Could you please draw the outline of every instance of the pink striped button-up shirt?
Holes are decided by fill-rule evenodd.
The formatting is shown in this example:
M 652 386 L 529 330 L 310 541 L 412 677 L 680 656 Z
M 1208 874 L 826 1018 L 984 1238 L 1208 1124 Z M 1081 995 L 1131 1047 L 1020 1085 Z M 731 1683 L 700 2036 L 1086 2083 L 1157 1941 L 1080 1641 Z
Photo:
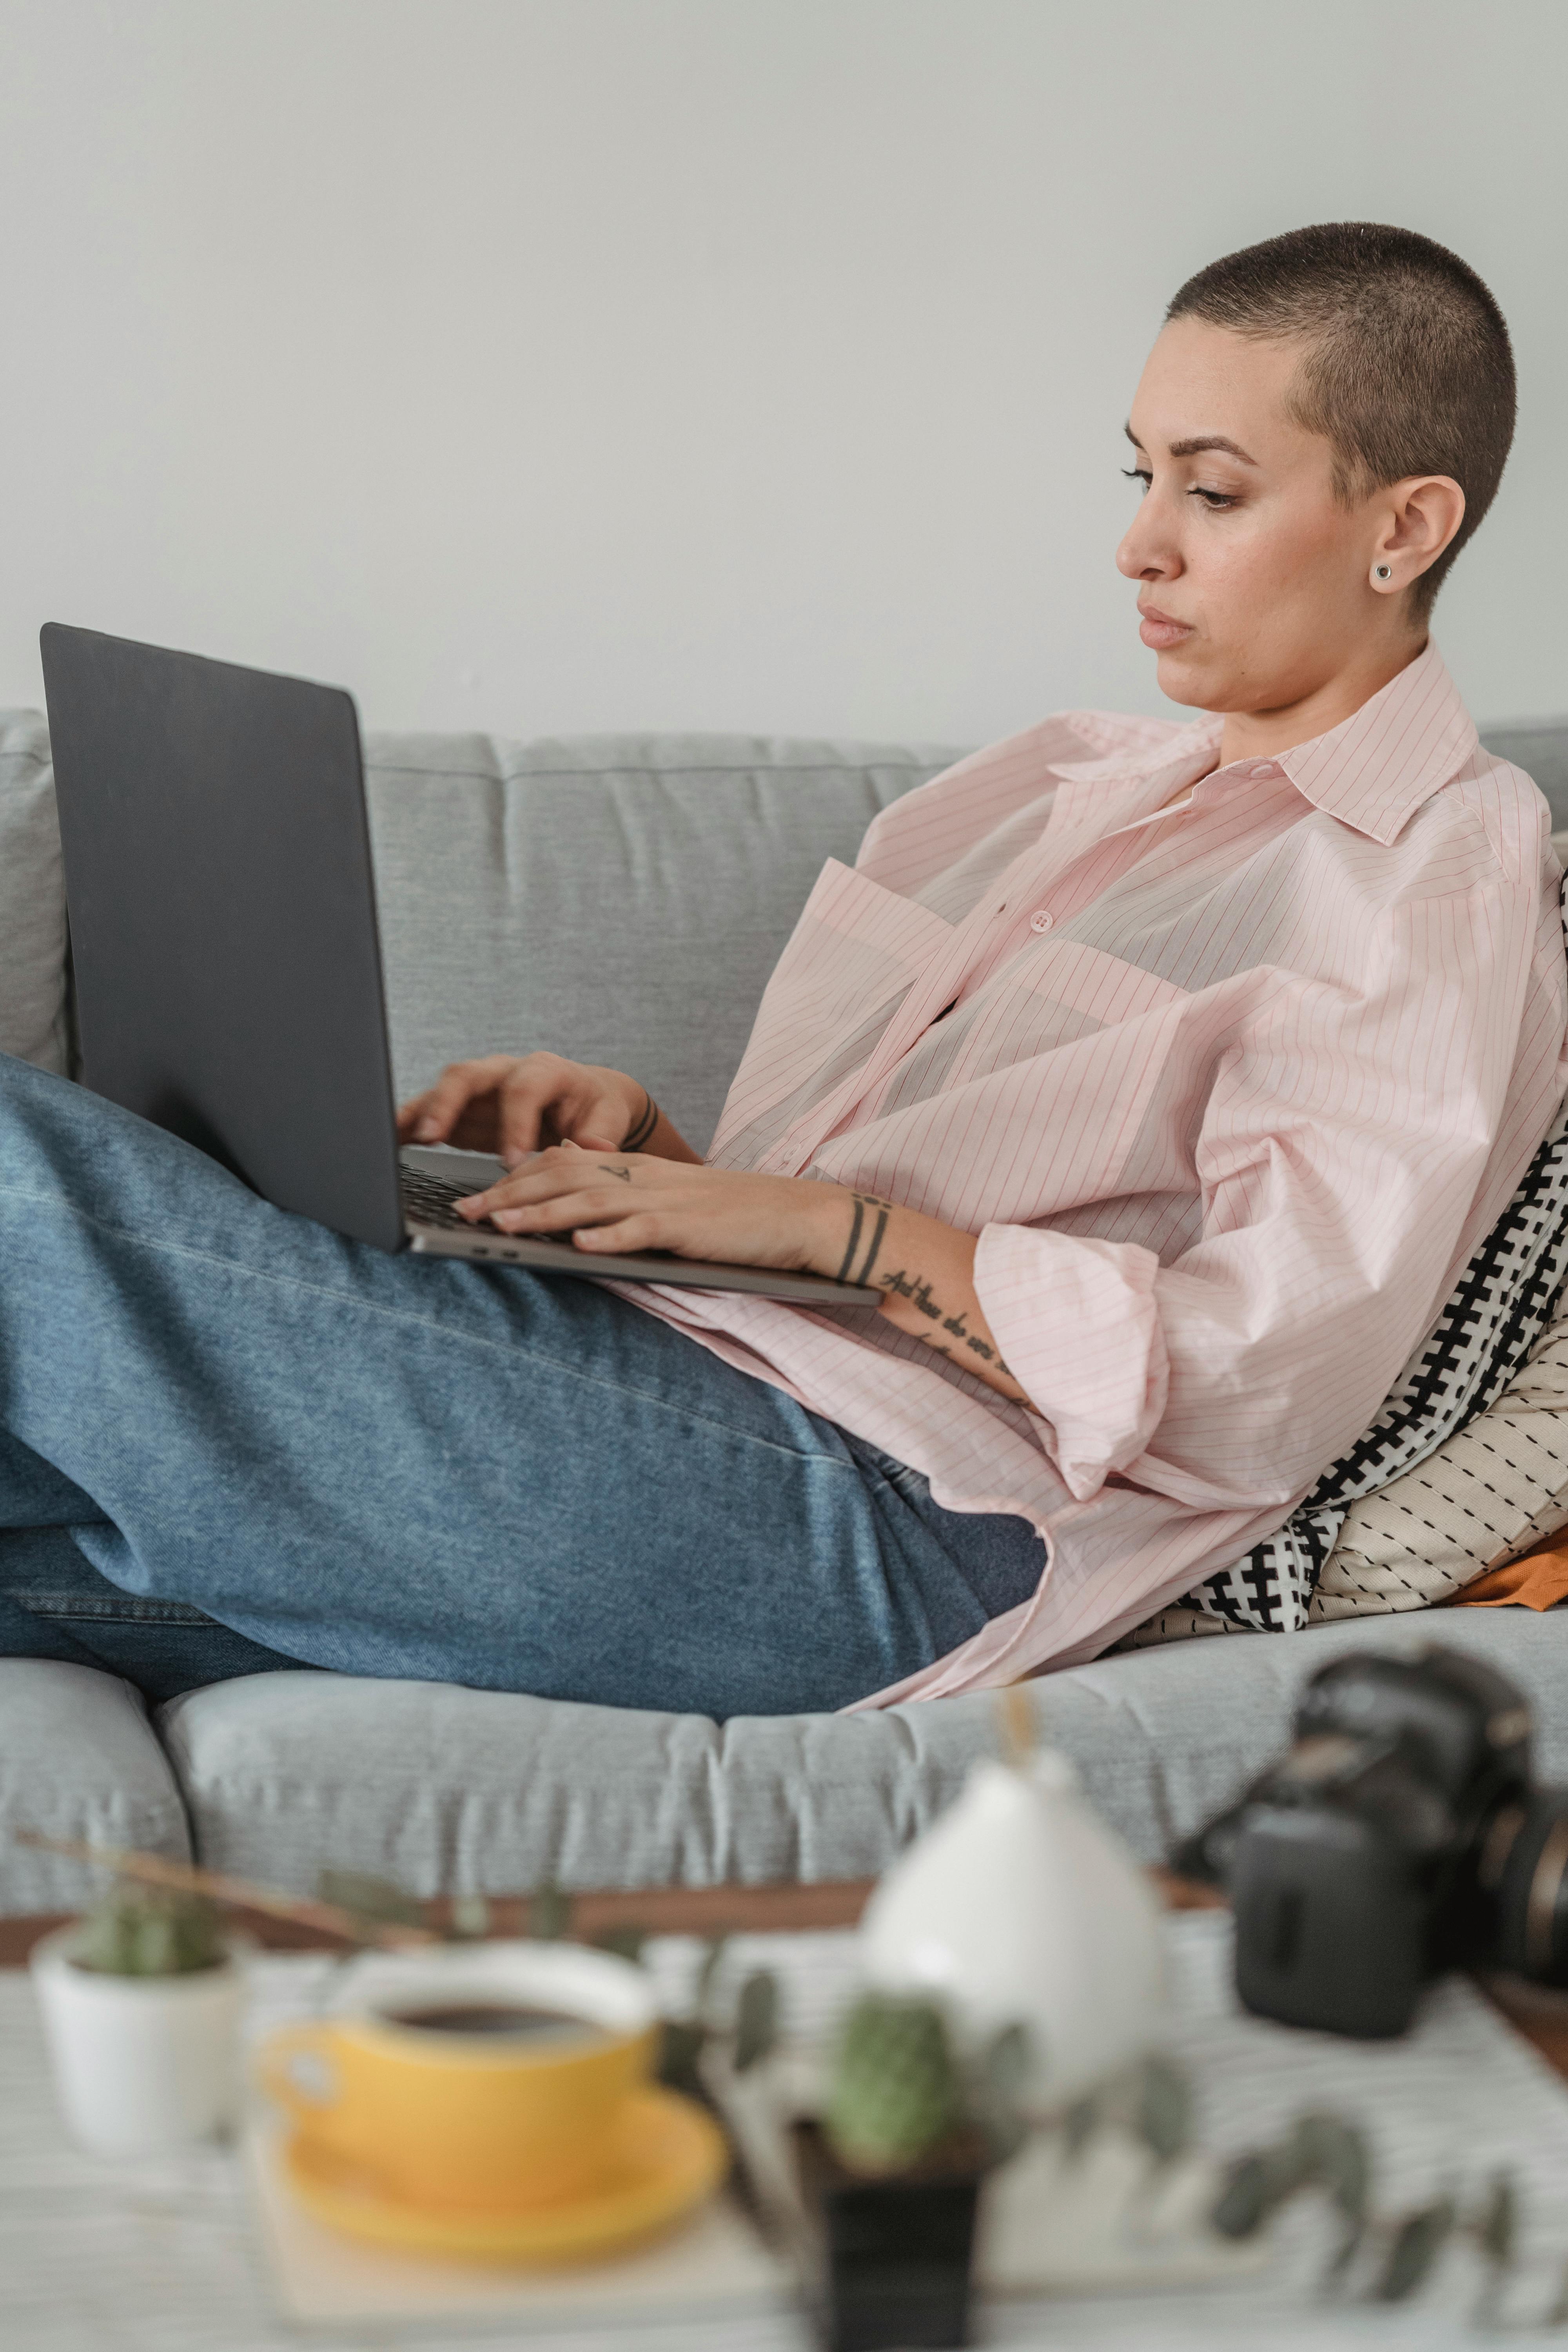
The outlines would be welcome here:
M 835 1181 L 878 1192 L 978 1236 L 974 1285 L 1026 1404 L 1015 1404 L 881 1318 L 720 1294 L 637 1289 L 636 1302 L 927 1475 L 942 1506 L 1025 1516 L 1046 1538 L 1048 1562 L 1036 1596 L 881 1700 L 959 1691 L 1082 1660 L 1279 1527 L 1324 1466 L 1365 1428 L 1520 1179 L 1568 1086 L 1568 999 L 1547 804 L 1528 776 L 1489 755 L 1432 646 L 1343 724 L 1273 759 L 1216 766 L 1221 720 L 1182 724 L 1069 712 L 965 760 L 877 817 L 853 869 L 828 862 L 769 983 L 710 1154 L 714 1164 Z

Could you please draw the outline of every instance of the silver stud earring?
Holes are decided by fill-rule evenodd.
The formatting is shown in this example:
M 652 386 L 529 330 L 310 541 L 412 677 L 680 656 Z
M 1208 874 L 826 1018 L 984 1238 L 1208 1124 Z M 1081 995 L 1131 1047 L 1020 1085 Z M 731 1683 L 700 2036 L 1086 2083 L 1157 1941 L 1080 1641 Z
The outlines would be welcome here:
M 1391 579 L 1393 575 L 1391 566 L 1385 562 L 1380 562 L 1373 567 L 1373 577 L 1381 582 L 1385 582 Z

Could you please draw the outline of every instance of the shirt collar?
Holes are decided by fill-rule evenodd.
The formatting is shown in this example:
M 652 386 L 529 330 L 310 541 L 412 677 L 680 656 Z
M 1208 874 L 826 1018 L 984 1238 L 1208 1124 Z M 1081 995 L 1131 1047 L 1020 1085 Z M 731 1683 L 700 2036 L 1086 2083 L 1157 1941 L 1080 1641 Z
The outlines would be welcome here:
M 1300 793 L 1321 809 L 1387 845 L 1396 838 L 1416 809 L 1458 773 L 1478 747 L 1479 733 L 1434 643 L 1429 642 L 1422 653 L 1347 719 L 1321 735 L 1279 754 L 1276 763 Z
M 1089 760 L 1051 761 L 1051 773 L 1076 797 L 1079 787 L 1092 787 L 1097 803 L 1108 788 L 1118 785 L 1140 787 L 1138 801 L 1166 795 L 1183 782 L 1196 780 L 1214 770 L 1224 723 L 1222 717 L 1206 714 L 1194 723 L 1164 723 L 1155 740 Z
M 1479 733 L 1433 642 L 1347 719 L 1330 730 L 1268 760 L 1237 762 L 1218 774 L 1262 775 L 1278 770 L 1314 805 L 1386 845 L 1395 839 L 1417 807 L 1456 776 L 1477 748 Z M 1184 782 L 1205 779 L 1213 770 L 1224 726 L 1223 717 L 1207 715 L 1193 723 L 1173 725 L 1161 741 L 1133 752 L 1074 762 L 1052 762 L 1055 774 L 1071 786 L 1122 783 L 1144 786 L 1138 799 L 1163 797 Z

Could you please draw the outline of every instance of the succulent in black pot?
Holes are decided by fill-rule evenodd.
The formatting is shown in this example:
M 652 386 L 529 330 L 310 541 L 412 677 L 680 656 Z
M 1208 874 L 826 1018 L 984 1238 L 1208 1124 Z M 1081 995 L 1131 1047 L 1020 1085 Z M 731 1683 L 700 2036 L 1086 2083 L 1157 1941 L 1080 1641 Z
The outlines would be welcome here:
M 812 2284 L 813 2315 L 826 2352 L 903 2352 L 909 2347 L 953 2347 L 969 2342 L 972 2270 L 979 2190 L 984 2173 L 1016 2147 L 1024 2130 L 1009 2095 L 1026 2066 L 1026 2037 L 1016 2027 L 997 2039 L 976 2065 L 963 2063 L 940 2006 L 926 1999 L 868 1990 L 850 2011 L 839 2035 L 827 2097 L 820 2118 L 796 2123 L 794 2133 L 803 2200 L 817 2224 L 817 2271 Z

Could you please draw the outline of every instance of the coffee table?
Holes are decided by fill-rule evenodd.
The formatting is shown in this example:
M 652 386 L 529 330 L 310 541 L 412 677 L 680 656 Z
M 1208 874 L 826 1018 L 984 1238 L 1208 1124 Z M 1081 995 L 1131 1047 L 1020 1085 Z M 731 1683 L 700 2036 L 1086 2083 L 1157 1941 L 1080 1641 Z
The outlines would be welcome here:
M 66 2150 L 55 2124 L 25 1984 L 0 1977 L 0 2338 L 8 2352 L 274 2352 L 302 2340 L 275 2316 L 234 2165 L 215 2155 L 137 2168 L 97 2167 Z M 630 1922 L 664 1935 L 763 1934 L 848 1927 L 858 1918 L 870 1885 L 858 1882 L 811 1887 L 647 1891 L 578 1897 L 573 1929 L 587 1937 Z M 1006 2316 L 986 2339 L 997 2344 L 1149 2352 L 1256 2343 L 1229 2286 L 1182 2307 L 1158 2297 L 1096 2298 Z M 1511 2079 L 1508 2129 L 1529 2107 L 1534 2063 L 1496 2020 L 1501 2007 L 1558 2072 L 1568 2074 L 1568 2000 L 1530 1988 L 1489 1987 L 1495 2010 L 1447 2000 L 1462 2065 L 1454 2087 L 1475 2096 L 1481 2136 L 1492 2129 L 1489 2164 L 1511 2154 L 1485 2113 L 1490 2074 Z M 1374 2307 L 1333 2315 L 1331 2333 L 1305 2289 L 1286 2284 L 1266 2315 L 1270 2352 L 1316 2352 L 1319 2346 L 1450 2343 L 1450 2332 L 1423 2333 L 1433 2309 L 1385 2314 Z M 807 2338 L 790 2315 L 775 2311 L 720 2326 L 639 2326 L 634 2339 L 594 2327 L 570 2339 L 551 2336 L 548 2352 L 802 2352 Z M 1560 2093 L 1537 2090 L 1533 2132 L 1562 2143 L 1556 2180 L 1539 2184 L 1532 2198 L 1538 2215 L 1568 2206 L 1568 2124 Z M 1345 2102 L 1348 2083 L 1388 2074 L 1389 2045 L 1363 2060 L 1357 2044 L 1325 2053 L 1339 2079 L 1292 2091 L 1291 2105 Z M 1215 2079 L 1247 2066 L 1247 2055 L 1200 2032 L 1193 2046 L 1201 2072 Z M 0 1960 L 18 1968 L 33 1940 L 58 1922 L 37 1918 L 0 1924 Z M 419 2329 L 405 2352 L 472 2352 L 474 2337 Z M 321 1941 L 259 1922 L 259 1940 L 272 1949 L 321 1948 Z M 1214 1908 L 1212 1894 L 1163 1881 L 1172 1908 Z M 517 1932 L 524 1924 L 525 1903 L 497 1904 L 494 1931 Z M 331 2340 L 360 2352 L 370 2338 L 353 2331 Z

